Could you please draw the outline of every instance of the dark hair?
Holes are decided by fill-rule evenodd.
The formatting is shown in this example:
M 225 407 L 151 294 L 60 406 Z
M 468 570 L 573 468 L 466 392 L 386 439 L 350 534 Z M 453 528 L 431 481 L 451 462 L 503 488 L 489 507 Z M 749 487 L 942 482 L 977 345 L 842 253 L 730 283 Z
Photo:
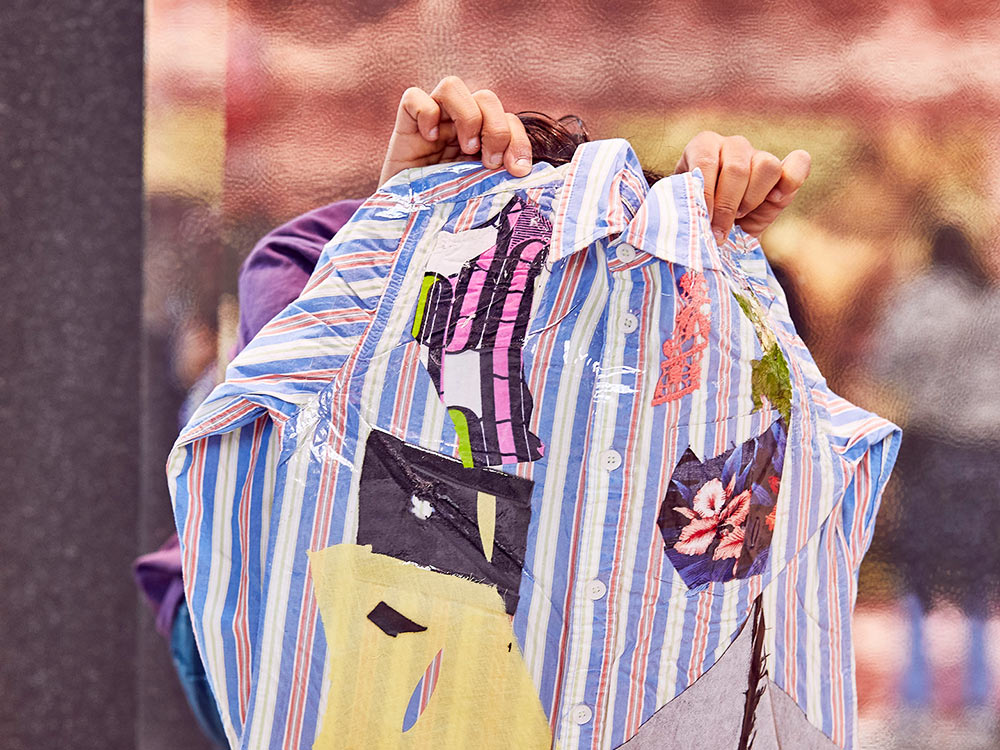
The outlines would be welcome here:
M 931 262 L 934 266 L 951 268 L 959 272 L 975 285 L 984 286 L 988 284 L 988 275 L 980 264 L 970 241 L 961 228 L 951 224 L 942 224 L 934 228 L 932 238 Z
M 592 140 L 583 121 L 575 115 L 567 115 L 556 119 L 542 113 L 533 111 L 524 111 L 517 114 L 524 126 L 532 148 L 532 155 L 534 163 L 542 161 L 555 166 L 568 163 L 572 158 L 578 146 Z M 650 184 L 662 179 L 663 175 L 651 170 L 644 169 L 643 173 Z

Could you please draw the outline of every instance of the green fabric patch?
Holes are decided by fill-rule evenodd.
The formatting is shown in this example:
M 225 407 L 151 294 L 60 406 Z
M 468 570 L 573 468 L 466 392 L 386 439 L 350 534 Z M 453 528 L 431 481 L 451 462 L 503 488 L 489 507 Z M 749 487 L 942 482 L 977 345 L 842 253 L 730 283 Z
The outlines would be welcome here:
M 762 398 L 766 398 L 790 424 L 792 388 L 788 364 L 773 332 L 766 324 L 763 311 L 756 297 L 748 297 L 733 291 L 733 295 L 754 328 L 762 347 L 763 357 L 752 361 L 752 397 L 755 408 L 762 408 Z
M 788 364 L 779 346 L 775 343 L 765 354 L 761 359 L 753 360 L 752 365 L 752 395 L 755 408 L 762 408 L 761 396 L 765 397 L 779 412 L 789 424 L 791 420 L 791 400 L 792 392 Z

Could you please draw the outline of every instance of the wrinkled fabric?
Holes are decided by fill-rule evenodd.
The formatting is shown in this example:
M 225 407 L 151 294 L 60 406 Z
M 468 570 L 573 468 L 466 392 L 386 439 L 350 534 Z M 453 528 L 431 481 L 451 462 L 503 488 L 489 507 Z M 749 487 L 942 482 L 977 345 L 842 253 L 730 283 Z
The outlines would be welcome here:
M 525 179 L 463 163 L 405 171 L 365 202 L 326 248 L 303 293 L 254 338 L 180 436 L 167 466 L 194 624 L 233 747 L 308 747 L 339 723 L 324 699 L 339 678 L 309 572 L 309 554 L 366 549 L 359 518 L 369 437 L 377 431 L 460 468 L 493 472 L 533 483 L 517 597 L 505 596 L 514 640 L 552 734 L 537 747 L 615 748 L 712 668 L 739 633 L 756 598 L 762 601 L 768 674 L 799 706 L 809 722 L 839 747 L 857 746 L 851 620 L 858 567 L 871 539 L 878 503 L 898 447 L 899 429 L 831 393 L 789 319 L 787 306 L 757 242 L 736 228 L 722 248 L 714 243 L 698 171 L 647 184 L 631 146 L 615 139 L 584 144 L 567 166 L 537 165 Z M 499 595 L 491 567 L 507 526 L 499 493 L 473 479 L 458 488 L 416 471 L 385 500 L 398 533 L 448 522 L 424 537 L 438 558 L 392 544 L 388 558 L 444 578 L 460 578 Z M 466 678 L 444 651 L 434 693 L 449 694 Z M 431 700 L 416 722 L 422 736 L 436 736 L 444 719 Z M 705 555 L 725 575 L 683 576 L 685 558 Z M 410 699 L 416 676 L 388 672 L 392 694 Z M 660 518 L 691 521 L 668 552 Z M 437 651 L 428 641 L 415 668 L 424 673 Z
M 324 246 L 349 219 L 363 201 L 357 200 L 342 200 L 312 210 L 272 230 L 257 243 L 241 267 L 239 277 L 240 312 L 237 347 L 241 351 L 267 322 L 280 312 L 300 294 L 317 263 Z
M 621 746 L 621 750 L 702 750 L 709 748 L 735 749 L 739 747 L 744 715 L 745 696 L 748 688 L 747 678 L 751 662 L 753 634 L 749 621 L 715 665 L 685 691 L 661 708 L 641 726 L 636 734 Z
M 237 352 L 243 349 L 261 328 L 300 294 L 315 267 L 324 246 L 349 219 L 362 201 L 358 200 L 342 200 L 312 210 L 272 230 L 257 243 L 242 265 L 239 280 L 239 298 L 240 302 Z M 133 565 L 135 580 L 155 614 L 157 631 L 169 639 L 178 606 L 183 597 L 180 548 L 176 535 L 171 535 L 157 551 L 139 557 Z M 181 427 L 187 422 L 217 382 L 214 364 L 210 371 L 199 379 L 188 394 L 181 410 Z
M 135 561 L 133 568 L 134 576 L 137 584 L 155 613 L 155 625 L 160 634 L 169 639 L 172 629 L 175 612 L 183 597 L 183 590 L 180 546 L 176 535 L 171 535 L 158 550 L 142 556 Z

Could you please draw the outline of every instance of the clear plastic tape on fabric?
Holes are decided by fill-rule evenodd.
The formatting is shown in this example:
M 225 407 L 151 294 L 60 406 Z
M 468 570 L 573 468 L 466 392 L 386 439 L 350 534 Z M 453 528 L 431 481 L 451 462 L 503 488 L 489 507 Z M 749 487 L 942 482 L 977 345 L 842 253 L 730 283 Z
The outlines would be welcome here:
M 319 423 L 315 410 L 302 413 L 296 429 L 311 434 L 312 457 L 324 465 L 334 461 L 356 474 L 356 539 L 310 553 L 310 566 L 330 650 L 328 658 L 339 674 L 365 675 L 332 686 L 316 747 L 333 747 L 344 731 L 418 744 L 462 734 L 454 718 L 472 714 L 495 725 L 489 746 L 543 747 L 551 735 L 511 628 L 522 581 L 534 482 L 507 472 L 547 457 L 538 407 L 540 382 L 575 371 L 596 410 L 641 399 L 647 406 L 691 409 L 692 395 L 705 390 L 708 349 L 727 349 L 746 371 L 749 384 L 741 418 L 731 418 L 721 451 L 710 448 L 707 429 L 691 430 L 657 514 L 665 552 L 693 596 L 710 584 L 759 574 L 768 562 L 789 420 L 790 386 L 787 363 L 753 290 L 730 289 L 717 273 L 715 293 L 728 288 L 727 324 L 716 321 L 706 275 L 634 251 L 602 272 L 607 280 L 602 292 L 559 303 L 548 296 L 550 223 L 536 205 L 516 194 L 488 221 L 456 232 L 440 231 L 405 270 L 382 339 L 357 372 L 324 393 L 320 411 L 334 411 L 337 398 L 346 398 L 350 419 L 342 428 Z M 629 293 L 641 266 L 653 263 L 656 301 Z M 608 264 L 613 255 L 604 241 L 597 252 L 572 262 Z M 509 687 L 480 701 L 483 680 Z M 419 207 L 402 204 L 385 210 L 408 214 Z M 585 335 L 563 337 L 564 330 L 581 330 Z

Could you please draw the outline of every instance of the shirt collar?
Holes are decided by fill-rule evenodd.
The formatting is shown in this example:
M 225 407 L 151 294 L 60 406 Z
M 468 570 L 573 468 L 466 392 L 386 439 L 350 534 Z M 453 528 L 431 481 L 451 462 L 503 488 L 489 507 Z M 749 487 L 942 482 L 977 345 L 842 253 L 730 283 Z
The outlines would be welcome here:
M 707 268 L 723 269 L 721 254 L 714 242 L 704 195 L 704 181 L 700 170 L 666 177 L 649 186 L 635 152 L 627 141 L 621 139 L 587 142 L 578 148 L 566 175 L 560 198 L 555 205 L 552 240 L 549 258 L 555 261 L 587 247 L 598 239 L 617 235 L 619 240 L 661 260 L 680 264 L 699 272 Z
M 704 195 L 704 180 L 699 168 L 691 172 L 668 176 L 656 182 L 646 195 L 638 211 L 622 235 L 621 240 L 662 260 L 682 265 L 699 272 L 707 268 L 724 269 L 723 251 L 715 244 Z
M 473 161 L 404 170 L 384 184 L 378 192 L 402 208 L 417 209 L 441 202 L 462 202 L 485 195 L 558 185 L 552 205 L 553 231 L 548 259 L 553 262 L 566 258 L 603 238 L 614 237 L 664 261 L 674 262 L 701 272 L 705 267 L 722 268 L 722 261 L 712 237 L 704 195 L 704 182 L 700 170 L 666 177 L 649 186 L 633 148 L 622 138 L 587 142 L 578 147 L 570 163 L 555 167 L 540 161 L 528 176 L 518 179 L 505 170 L 486 170 Z

